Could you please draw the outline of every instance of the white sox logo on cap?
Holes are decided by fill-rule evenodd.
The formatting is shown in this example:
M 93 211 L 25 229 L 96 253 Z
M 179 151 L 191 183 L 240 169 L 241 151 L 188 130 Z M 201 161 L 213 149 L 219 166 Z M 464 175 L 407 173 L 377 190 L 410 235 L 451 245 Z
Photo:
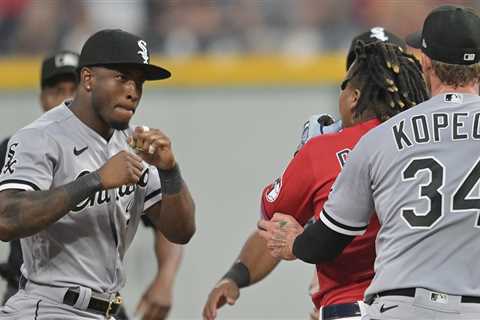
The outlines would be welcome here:
M 138 40 L 137 44 L 141 50 L 137 51 L 137 52 L 143 59 L 145 64 L 148 64 L 149 62 L 149 58 L 147 49 L 147 45 L 146 41 L 142 40 Z
M 384 42 L 389 40 L 388 36 L 385 33 L 385 31 L 383 27 L 375 27 L 370 30 L 371 33 L 370 37 L 378 39 Z

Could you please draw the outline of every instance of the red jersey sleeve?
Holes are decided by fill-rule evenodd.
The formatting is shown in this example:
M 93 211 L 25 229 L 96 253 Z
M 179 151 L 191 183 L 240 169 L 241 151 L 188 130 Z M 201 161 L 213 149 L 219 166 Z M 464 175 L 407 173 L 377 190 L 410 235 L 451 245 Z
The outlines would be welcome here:
M 262 214 L 265 219 L 271 219 L 275 212 L 279 212 L 291 215 L 301 224 L 305 225 L 314 213 L 313 203 L 312 198 L 314 193 L 315 181 L 314 173 L 311 167 L 311 162 L 308 150 L 308 144 L 298 152 L 290 162 L 282 176 L 266 187 L 262 192 L 261 205 Z

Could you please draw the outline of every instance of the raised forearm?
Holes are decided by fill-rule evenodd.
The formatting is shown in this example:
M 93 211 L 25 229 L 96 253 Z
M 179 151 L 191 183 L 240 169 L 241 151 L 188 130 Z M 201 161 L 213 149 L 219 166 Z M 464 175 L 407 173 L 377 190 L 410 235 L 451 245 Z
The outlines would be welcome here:
M 172 170 L 158 170 L 162 188 L 162 201 L 151 207 L 147 212 L 150 218 L 158 230 L 162 232 L 169 241 L 179 244 L 186 244 L 191 238 L 195 232 L 195 216 L 194 218 L 195 207 L 193 199 L 187 186 L 181 176 L 177 165 Z
M 195 209 L 193 200 L 186 185 L 184 184 L 180 192 L 172 195 L 163 195 L 161 203 L 152 207 L 152 213 L 148 213 L 155 225 L 165 236 L 171 242 L 179 244 L 187 244 L 195 232 L 195 222 L 194 213 Z
M 30 191 L 8 190 L 0 192 L 0 239 L 4 241 L 30 236 L 44 229 L 64 216 L 80 202 L 92 193 L 101 189 L 101 182 L 98 174 L 95 172 L 84 176 L 68 184 L 46 191 Z

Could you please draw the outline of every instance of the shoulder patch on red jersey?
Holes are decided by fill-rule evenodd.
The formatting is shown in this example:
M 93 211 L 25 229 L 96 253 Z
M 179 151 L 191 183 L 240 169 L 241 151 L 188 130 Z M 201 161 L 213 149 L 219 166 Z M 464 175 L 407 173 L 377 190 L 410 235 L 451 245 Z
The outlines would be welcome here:
M 281 178 L 277 178 L 272 184 L 272 188 L 269 192 L 265 194 L 265 197 L 268 202 L 273 202 L 278 198 L 281 188 L 282 182 Z

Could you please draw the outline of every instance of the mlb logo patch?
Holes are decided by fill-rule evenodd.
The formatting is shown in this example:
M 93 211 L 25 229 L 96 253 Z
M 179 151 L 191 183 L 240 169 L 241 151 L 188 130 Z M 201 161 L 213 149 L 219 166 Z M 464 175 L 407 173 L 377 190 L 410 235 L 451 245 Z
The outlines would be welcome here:
M 447 93 L 449 94 L 445 94 L 444 98 L 444 102 L 455 103 L 459 104 L 463 103 L 463 96 L 462 94 L 454 93 Z
M 465 53 L 463 59 L 465 61 L 473 61 L 475 60 L 475 56 L 477 56 L 473 53 Z

